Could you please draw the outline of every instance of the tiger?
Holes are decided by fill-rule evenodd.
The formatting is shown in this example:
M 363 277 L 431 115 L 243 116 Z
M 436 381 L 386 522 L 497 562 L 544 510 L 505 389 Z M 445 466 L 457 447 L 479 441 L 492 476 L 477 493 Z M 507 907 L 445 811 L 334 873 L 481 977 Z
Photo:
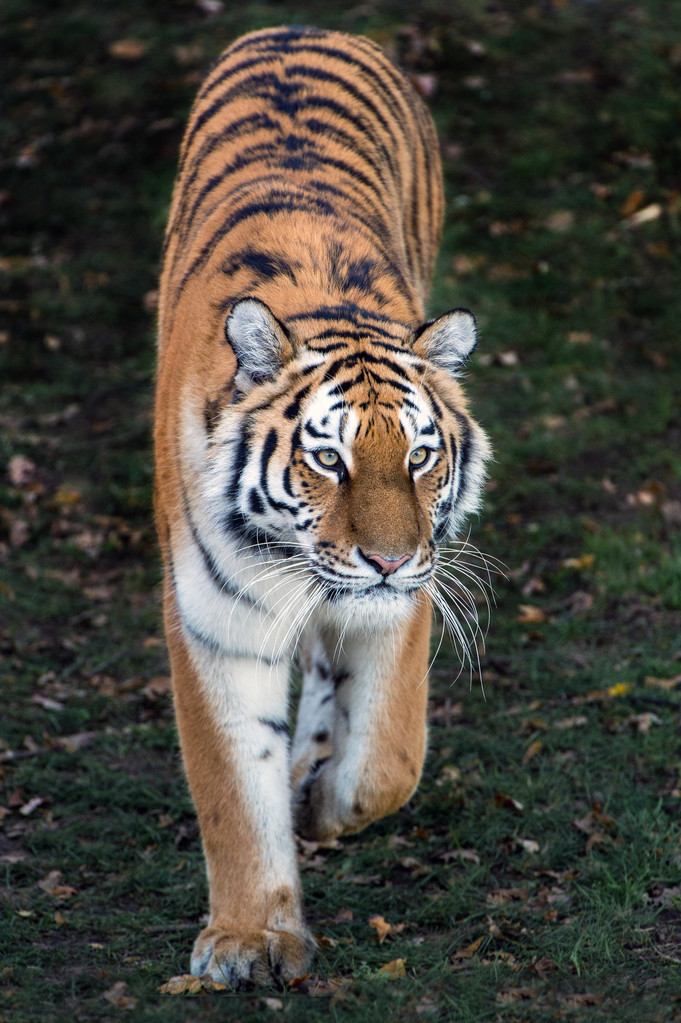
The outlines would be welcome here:
M 483 428 L 472 418 L 457 375 L 476 344 L 476 318 L 462 307 L 427 320 L 425 308 L 445 212 L 441 163 L 433 120 L 412 84 L 375 43 L 361 36 L 311 28 L 277 27 L 246 34 L 222 52 L 197 94 L 183 138 L 166 233 L 160 284 L 155 430 L 155 513 L 164 566 L 164 617 L 183 764 L 199 822 L 209 887 L 209 918 L 192 947 L 191 974 L 235 987 L 287 984 L 307 971 L 316 942 L 304 918 L 296 836 L 327 845 L 402 807 L 418 785 L 426 749 L 427 675 L 439 548 L 479 506 L 491 447 Z M 301 682 L 294 729 L 288 723 L 296 671 Z

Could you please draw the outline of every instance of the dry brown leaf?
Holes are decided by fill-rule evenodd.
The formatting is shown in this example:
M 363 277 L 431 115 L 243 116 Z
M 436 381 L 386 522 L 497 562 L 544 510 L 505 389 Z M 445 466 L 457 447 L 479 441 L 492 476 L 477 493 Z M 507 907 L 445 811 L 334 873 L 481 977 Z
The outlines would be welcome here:
M 571 1008 L 596 1005 L 602 1004 L 603 996 L 595 993 L 576 993 L 561 996 L 561 1002 L 565 1005 Z
M 629 217 L 641 208 L 645 197 L 645 191 L 642 189 L 634 189 L 628 196 L 620 208 L 620 212 L 623 217 Z
M 637 227 L 642 224 L 656 220 L 662 215 L 662 207 L 659 203 L 654 203 L 639 210 L 621 222 L 621 227 L 628 229 Z
M 386 964 L 380 968 L 378 972 L 391 978 L 392 979 L 396 979 L 407 976 L 405 966 L 406 962 L 406 958 L 398 958 Z
M 557 729 L 562 730 L 578 727 L 584 727 L 588 722 L 588 718 L 584 715 L 578 715 L 561 719 L 553 723 L 553 727 Z
M 368 925 L 377 931 L 378 944 L 382 944 L 388 935 L 394 935 L 400 933 L 404 930 L 405 925 L 404 923 L 393 925 L 387 922 L 382 915 L 375 915 L 368 919 Z
M 7 469 L 9 480 L 11 485 L 16 488 L 21 488 L 32 482 L 37 471 L 37 466 L 32 460 L 23 455 L 14 455 L 9 461 Z
M 568 210 L 561 210 L 555 212 L 548 217 L 545 222 L 545 226 L 550 230 L 556 233 L 564 233 L 570 229 L 574 223 L 574 214 Z
M 526 765 L 531 760 L 540 752 L 543 746 L 543 742 L 540 740 L 536 740 L 530 744 L 521 761 L 522 765 Z
M 484 935 L 479 937 L 468 946 L 455 952 L 451 957 L 451 961 L 469 960 L 479 948 L 484 939 Z
M 118 60 L 132 62 L 140 60 L 146 53 L 149 46 L 141 40 L 134 38 L 125 38 L 114 42 L 109 46 L 108 51 L 111 56 Z
M 540 845 L 537 841 L 530 839 L 517 838 L 516 841 L 525 851 L 532 854 L 540 852 Z
M 119 1008 L 129 1011 L 134 1010 L 137 1004 L 138 999 L 125 994 L 127 987 L 126 981 L 118 981 L 101 996 L 111 1004 Z
M 497 999 L 504 1004 L 509 1004 L 522 1001 L 535 1001 L 538 994 L 537 988 L 526 986 L 504 989 L 497 992 Z
M 501 905 L 510 903 L 527 901 L 528 895 L 528 888 L 513 887 L 504 889 L 498 889 L 487 894 L 487 901 L 493 905 Z
M 19 808 L 19 813 L 24 816 L 28 816 L 38 807 L 44 802 L 43 798 L 35 796 Z M 12 805 L 11 800 L 9 805 Z
M 501 792 L 496 792 L 494 798 L 494 803 L 497 808 L 511 809 L 517 812 L 522 812 L 524 808 L 523 803 L 513 797 Z
M 549 616 L 540 608 L 535 605 L 519 605 L 518 614 L 515 621 L 521 624 L 535 624 L 544 623 L 549 621 Z
M 495 361 L 500 365 L 506 367 L 517 365 L 519 361 L 519 357 L 515 351 L 498 352 L 495 357 Z
M 77 893 L 77 889 L 73 888 L 72 886 L 61 884 L 62 872 L 58 870 L 53 870 L 44 878 L 37 883 L 37 887 L 53 897 L 57 899 L 66 899 L 71 897 Z
M 447 850 L 437 854 L 437 858 L 447 862 L 451 860 L 458 860 L 471 862 L 476 865 L 480 865 L 480 856 L 473 849 L 457 849 L 453 850 Z
M 657 715 L 651 712 L 645 712 L 640 714 L 632 714 L 626 719 L 625 724 L 631 724 L 635 726 L 639 734 L 648 734 L 652 726 L 662 724 L 662 719 Z
M 433 74 L 411 74 L 410 79 L 412 84 L 416 90 L 422 97 L 429 99 L 434 95 L 437 90 L 438 84 L 437 76 Z
M 160 993 L 173 995 L 188 994 L 197 994 L 202 988 L 202 983 L 201 979 L 192 975 L 185 974 L 172 977 L 157 989 Z
M 681 684 L 681 674 L 670 678 L 664 678 L 649 676 L 645 677 L 644 681 L 645 685 L 666 690 L 670 690 Z
M 568 342 L 572 344 L 588 344 L 593 340 L 593 336 L 590 332 L 584 331 L 570 331 L 567 335 Z
M 586 554 L 578 558 L 570 558 L 564 559 L 561 563 L 562 567 L 573 570 L 580 570 L 589 568 L 593 566 L 595 559 L 595 554 Z

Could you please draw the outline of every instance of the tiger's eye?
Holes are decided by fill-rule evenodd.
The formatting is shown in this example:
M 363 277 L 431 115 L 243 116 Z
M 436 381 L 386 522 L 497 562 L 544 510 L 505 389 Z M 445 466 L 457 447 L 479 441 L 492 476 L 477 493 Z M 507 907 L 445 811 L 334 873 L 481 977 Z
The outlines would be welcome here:
M 413 450 L 409 456 L 409 461 L 412 466 L 420 466 L 424 464 L 428 457 L 428 449 L 422 446 Z
M 314 452 L 315 457 L 320 464 L 325 467 L 335 467 L 339 461 L 339 455 L 334 449 L 323 449 Z

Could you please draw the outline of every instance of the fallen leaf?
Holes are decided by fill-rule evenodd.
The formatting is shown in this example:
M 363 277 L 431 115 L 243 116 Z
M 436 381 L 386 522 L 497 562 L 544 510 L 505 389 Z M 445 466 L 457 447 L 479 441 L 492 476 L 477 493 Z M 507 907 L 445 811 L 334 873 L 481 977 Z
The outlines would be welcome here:
M 482 943 L 484 939 L 484 935 L 479 937 L 468 946 L 457 951 L 450 957 L 451 961 L 470 960 Z
M 654 203 L 639 210 L 622 221 L 620 226 L 626 229 L 638 227 L 642 224 L 656 220 L 662 215 L 662 208 L 660 204 Z
M 185 974 L 172 977 L 157 989 L 160 993 L 173 995 L 188 994 L 197 994 L 202 988 L 202 983 L 201 979 L 192 975 Z
M 595 558 L 595 554 L 586 554 L 578 558 L 570 558 L 564 559 L 561 563 L 562 567 L 573 570 L 580 570 L 590 568 L 594 564 Z
M 670 678 L 664 678 L 649 676 L 645 677 L 644 681 L 645 685 L 665 690 L 671 690 L 681 683 L 681 675 L 677 675 Z
M 97 732 L 83 732 L 57 737 L 51 741 L 51 748 L 60 749 L 68 753 L 75 753 L 101 734 Z
M 556 233 L 564 233 L 570 229 L 574 223 L 574 214 L 568 210 L 561 210 L 555 212 L 548 217 L 545 222 L 545 226 L 550 230 Z
M 392 979 L 396 979 L 407 976 L 405 966 L 406 962 L 406 958 L 398 958 L 386 964 L 379 969 L 379 973 L 387 976 Z
M 538 993 L 536 988 L 527 986 L 523 986 L 500 990 L 497 994 L 497 999 L 504 1004 L 508 1004 L 521 1001 L 536 1001 Z
M 375 915 L 368 919 L 368 925 L 377 931 L 378 944 L 382 944 L 388 935 L 400 933 L 404 930 L 405 924 L 392 925 L 386 921 L 382 915 Z
M 651 712 L 643 712 L 645 713 L 631 715 L 626 719 L 625 724 L 631 724 L 635 726 L 639 734 L 648 734 L 652 726 L 662 724 L 662 719 L 657 715 Z
M 549 622 L 549 616 L 539 607 L 532 605 L 519 605 L 518 614 L 515 620 L 521 624 L 534 624 Z
M 37 887 L 53 897 L 59 899 L 64 899 L 72 897 L 78 890 L 68 885 L 61 884 L 62 872 L 58 870 L 53 870 L 44 878 L 37 883 Z
M 641 208 L 642 205 L 645 198 L 645 191 L 642 189 L 636 189 L 630 193 L 620 208 L 620 212 L 623 217 L 629 217 Z
M 543 746 L 543 742 L 540 740 L 536 740 L 530 744 L 523 757 L 521 763 L 524 766 L 539 753 Z
M 146 53 L 148 48 L 147 44 L 141 40 L 134 38 L 127 38 L 113 42 L 108 49 L 109 54 L 116 59 L 128 62 L 132 62 L 140 60 Z
M 502 889 L 498 889 L 487 894 L 487 901 L 493 905 L 501 905 L 510 903 L 527 901 L 528 895 L 528 889 L 517 887 Z
M 19 813 L 24 816 L 28 816 L 31 813 L 44 802 L 43 798 L 35 796 L 19 808 Z
M 532 854 L 540 852 L 540 846 L 538 842 L 534 840 L 528 839 L 517 838 L 516 842 L 521 845 L 523 849 L 527 852 Z
M 474 863 L 476 865 L 480 865 L 480 856 L 473 849 L 456 849 L 454 850 L 447 850 L 437 854 L 437 858 L 446 862 L 457 859 L 465 862 L 466 861 Z
M 411 876 L 415 878 L 431 872 L 429 868 L 414 857 L 410 856 L 398 858 L 398 863 L 405 869 L 411 871 Z
M 588 722 L 588 718 L 584 715 L 579 715 L 561 719 L 553 723 L 553 727 L 557 729 L 562 730 L 578 727 L 584 727 Z
M 561 998 L 562 1003 L 571 1008 L 575 1007 L 579 1007 L 602 1004 L 603 996 L 595 993 L 577 993 L 564 995 Z
M 37 466 L 32 460 L 23 455 L 14 455 L 9 461 L 7 469 L 9 480 L 11 485 L 16 488 L 21 488 L 32 482 L 37 471 Z
M 344 923 L 349 922 L 353 920 L 353 914 L 351 910 L 347 909 L 341 909 L 332 922 L 335 923 Z
M 412 74 L 409 76 L 413 86 L 420 95 L 426 99 L 430 99 L 434 95 L 437 90 L 438 84 L 438 78 L 433 74 Z
M 593 340 L 593 336 L 590 332 L 584 331 L 570 331 L 567 335 L 568 342 L 572 344 L 588 344 Z
M 495 359 L 498 364 L 505 367 L 513 366 L 519 363 L 519 359 L 517 353 L 514 351 L 507 351 L 505 352 L 500 352 L 496 354 Z
M 129 1011 L 134 1010 L 137 1004 L 138 999 L 125 994 L 127 986 L 126 982 L 122 981 L 118 981 L 101 996 L 111 1004 L 119 1008 Z
M 511 809 L 517 812 L 523 811 L 524 807 L 523 803 L 516 799 L 502 792 L 496 792 L 494 798 L 494 803 L 497 808 Z
M 591 609 L 594 603 L 594 598 L 592 594 L 582 590 L 579 590 L 574 593 L 564 602 L 570 613 L 575 615 L 584 613 Z

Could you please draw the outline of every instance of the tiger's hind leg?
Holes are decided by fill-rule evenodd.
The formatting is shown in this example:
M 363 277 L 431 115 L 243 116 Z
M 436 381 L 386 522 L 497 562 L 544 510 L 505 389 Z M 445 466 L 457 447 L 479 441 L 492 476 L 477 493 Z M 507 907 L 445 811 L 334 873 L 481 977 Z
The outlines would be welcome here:
M 304 662 L 305 676 L 295 740 L 292 779 L 296 828 L 304 838 L 326 842 L 341 834 L 358 831 L 376 819 L 395 811 L 409 799 L 420 778 L 426 745 L 427 676 L 431 609 L 426 597 L 420 598 L 414 616 L 400 628 L 345 635 L 342 652 L 337 649 L 334 635 L 324 632 L 314 650 L 316 656 Z

